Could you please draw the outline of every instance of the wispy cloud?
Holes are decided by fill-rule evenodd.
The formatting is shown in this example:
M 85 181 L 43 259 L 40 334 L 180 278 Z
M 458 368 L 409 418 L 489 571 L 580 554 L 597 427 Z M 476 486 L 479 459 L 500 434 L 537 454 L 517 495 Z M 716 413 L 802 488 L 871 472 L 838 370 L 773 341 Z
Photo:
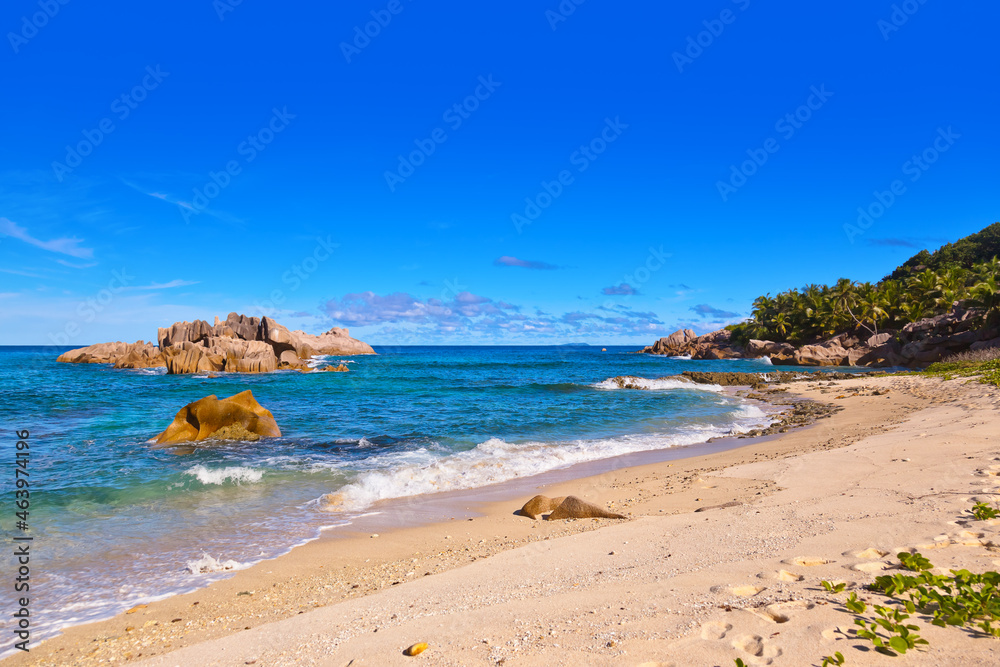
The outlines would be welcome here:
M 881 238 L 877 239 L 868 239 L 868 245 L 874 246 L 893 247 L 897 247 L 918 248 L 917 244 L 908 240 L 900 238 Z
M 711 318 L 719 320 L 729 319 L 739 317 L 739 313 L 727 311 L 713 307 L 707 304 L 699 304 L 688 309 L 696 313 L 703 318 Z
M 493 262 L 495 266 L 516 267 L 537 270 L 554 270 L 561 267 L 544 262 L 528 260 L 524 260 L 511 256 L 501 256 Z
M 20 270 L 12 269 L 0 268 L 0 272 L 27 277 L 40 279 L 45 278 L 38 274 Z
M 79 246 L 84 240 L 76 237 L 65 237 L 44 241 L 30 235 L 27 229 L 4 217 L 0 217 L 0 233 L 20 240 L 31 245 L 53 252 L 63 254 L 82 259 L 91 259 L 93 255 L 93 249 Z
M 165 283 L 152 283 L 148 285 L 127 287 L 126 289 L 142 290 L 157 290 L 174 288 L 198 284 L 199 281 L 191 281 L 176 279 Z
M 97 262 L 82 264 L 77 264 L 61 259 L 57 259 L 56 262 L 60 264 L 71 268 L 78 269 L 82 269 L 91 268 L 98 265 Z
M 638 290 L 627 283 L 622 283 L 616 286 L 607 287 L 603 288 L 602 292 L 604 295 L 615 296 L 630 296 L 639 294 Z
M 184 215 L 198 215 L 203 213 L 222 221 L 237 224 L 244 224 L 243 220 L 228 213 L 209 208 L 206 206 L 197 207 L 191 202 L 180 199 L 173 195 L 162 191 L 151 191 L 125 179 L 121 179 L 122 183 L 142 194 L 165 202 L 176 206 L 184 210 Z

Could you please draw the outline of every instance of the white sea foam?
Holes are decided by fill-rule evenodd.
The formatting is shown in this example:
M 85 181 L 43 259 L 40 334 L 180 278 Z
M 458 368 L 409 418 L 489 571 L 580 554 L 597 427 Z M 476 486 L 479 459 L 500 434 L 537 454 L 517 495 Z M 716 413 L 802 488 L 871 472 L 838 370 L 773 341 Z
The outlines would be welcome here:
M 724 388 L 719 385 L 709 384 L 700 384 L 689 381 L 665 378 L 666 379 L 652 379 L 627 376 L 623 378 L 630 384 L 643 389 L 654 390 L 664 390 L 681 389 L 722 392 Z M 621 388 L 613 377 L 590 386 L 595 388 L 612 390 Z
M 186 474 L 195 476 L 201 483 L 208 485 L 221 485 L 229 481 L 235 484 L 255 483 L 261 480 L 264 474 L 263 470 L 240 466 L 233 466 L 216 469 L 210 469 L 202 465 L 197 465 L 185 471 Z
M 693 356 L 689 355 L 681 355 L 677 356 L 673 356 L 667 358 L 675 360 L 691 360 Z
M 770 357 L 766 356 L 765 356 L 758 359 L 756 360 L 760 363 L 764 365 L 773 366 L 773 363 Z
M 381 500 L 463 489 L 476 488 L 570 466 L 575 464 L 627 454 L 702 443 L 712 438 L 738 434 L 771 422 L 770 418 L 756 406 L 742 406 L 728 425 L 710 426 L 692 426 L 672 435 L 628 435 L 613 438 L 556 443 L 531 442 L 514 444 L 498 438 L 491 438 L 469 450 L 441 458 L 426 450 L 418 458 L 410 451 L 407 463 L 365 472 L 351 483 L 324 498 L 327 508 L 336 511 L 358 511 Z
M 187 570 L 193 574 L 203 574 L 244 569 L 249 566 L 231 559 L 223 561 L 218 560 L 207 553 L 203 553 L 200 559 L 189 561 L 186 565 Z

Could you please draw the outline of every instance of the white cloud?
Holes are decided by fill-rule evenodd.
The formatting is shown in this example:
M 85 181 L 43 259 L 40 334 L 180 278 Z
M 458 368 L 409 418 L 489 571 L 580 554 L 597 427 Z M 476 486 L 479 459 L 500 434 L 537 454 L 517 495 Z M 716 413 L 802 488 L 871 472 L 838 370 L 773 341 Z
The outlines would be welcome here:
M 93 249 L 79 246 L 84 240 L 74 237 L 65 237 L 44 241 L 31 236 L 25 228 L 4 217 L 0 217 L 0 233 L 18 239 L 27 243 L 46 250 L 83 259 L 91 259 L 93 255 Z

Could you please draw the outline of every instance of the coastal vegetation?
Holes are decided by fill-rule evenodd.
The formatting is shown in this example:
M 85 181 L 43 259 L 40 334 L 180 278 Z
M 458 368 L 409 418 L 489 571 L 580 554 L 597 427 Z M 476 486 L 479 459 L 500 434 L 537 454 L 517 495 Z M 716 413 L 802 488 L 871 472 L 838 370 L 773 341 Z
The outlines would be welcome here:
M 995 327 L 1000 320 L 1000 224 L 996 223 L 978 233 L 944 246 L 933 253 L 921 251 L 878 283 L 858 282 L 843 277 L 832 285 L 809 284 L 802 288 L 788 290 L 773 297 L 769 294 L 754 300 L 751 318 L 740 324 L 729 326 L 734 343 L 744 345 L 751 339 L 767 340 L 798 345 L 825 339 L 847 332 L 857 332 L 871 336 L 887 330 L 898 330 L 911 323 L 951 312 L 956 301 L 966 308 L 977 310 L 977 323 L 983 327 Z

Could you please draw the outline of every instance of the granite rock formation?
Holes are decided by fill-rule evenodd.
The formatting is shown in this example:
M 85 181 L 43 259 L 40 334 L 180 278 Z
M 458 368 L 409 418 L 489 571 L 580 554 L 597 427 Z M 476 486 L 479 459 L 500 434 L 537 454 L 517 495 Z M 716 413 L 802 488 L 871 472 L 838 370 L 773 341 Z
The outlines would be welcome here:
M 158 330 L 157 346 L 140 341 L 134 344 L 117 342 L 94 345 L 64 353 L 56 360 L 69 363 L 110 363 L 119 368 L 137 368 L 166 366 L 168 374 L 185 374 L 218 371 L 249 373 L 269 372 L 280 369 L 310 370 L 304 360 L 317 355 L 339 355 L 375 354 L 370 345 L 350 337 L 348 329 L 335 327 L 320 335 L 313 335 L 300 331 L 292 331 L 268 317 L 260 318 L 230 313 L 225 321 L 216 320 L 212 325 L 203 320 L 178 322 Z

